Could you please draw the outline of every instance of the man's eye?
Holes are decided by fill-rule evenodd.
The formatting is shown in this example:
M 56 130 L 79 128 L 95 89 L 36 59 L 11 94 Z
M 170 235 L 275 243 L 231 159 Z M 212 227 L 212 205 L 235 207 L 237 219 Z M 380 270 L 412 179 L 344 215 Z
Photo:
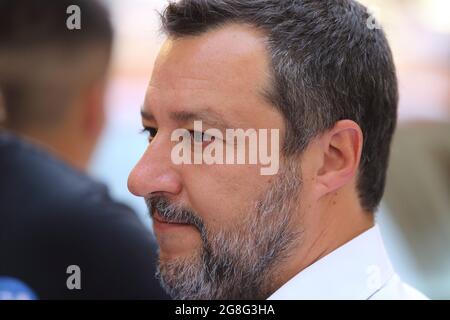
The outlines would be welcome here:
M 193 141 L 197 143 L 199 143 L 203 142 L 203 132 L 191 130 L 189 130 L 189 132 L 191 136 L 192 139 L 193 137 Z
M 207 144 L 213 141 L 214 141 L 214 137 L 207 134 L 203 132 L 191 130 L 189 130 L 191 137 L 195 143 L 202 143 L 202 142 Z
M 151 127 L 145 127 L 140 131 L 143 133 L 149 134 L 148 135 L 148 140 L 151 141 L 153 140 L 157 133 L 158 129 Z

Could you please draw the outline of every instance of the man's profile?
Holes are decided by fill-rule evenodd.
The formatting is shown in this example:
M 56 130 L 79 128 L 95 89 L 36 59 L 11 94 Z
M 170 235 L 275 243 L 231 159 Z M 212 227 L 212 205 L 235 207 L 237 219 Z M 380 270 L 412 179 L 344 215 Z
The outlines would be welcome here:
M 424 297 L 402 282 L 393 271 L 386 254 L 373 216 L 383 194 L 391 138 L 396 124 L 398 94 L 395 70 L 390 49 L 382 30 L 367 28 L 367 9 L 354 1 L 182 0 L 168 5 L 162 15 L 163 28 L 168 36 L 157 58 L 142 111 L 143 127 L 149 134 L 149 146 L 128 178 L 130 192 L 145 198 L 151 213 L 160 250 L 158 275 L 167 292 L 179 299 L 412 299 Z M 280 129 L 280 170 L 270 177 L 259 174 L 259 165 L 175 165 L 170 156 L 174 143 L 170 138 L 173 131 L 183 127 L 194 135 L 193 122 L 201 119 L 204 128 Z M 207 149 L 210 140 L 195 141 Z

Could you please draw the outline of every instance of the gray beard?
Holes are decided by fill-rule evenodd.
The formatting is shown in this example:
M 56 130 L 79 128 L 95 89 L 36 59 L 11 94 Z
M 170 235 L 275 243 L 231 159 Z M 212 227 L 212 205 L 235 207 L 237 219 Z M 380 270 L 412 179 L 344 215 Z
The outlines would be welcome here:
M 273 282 L 275 267 L 280 264 L 288 257 L 294 246 L 298 244 L 302 234 L 294 230 L 291 221 L 299 206 L 298 197 L 302 183 L 301 176 L 296 169 L 297 163 L 287 165 L 272 183 L 270 187 L 252 207 L 254 214 L 242 214 L 245 218 L 241 225 L 236 225 L 231 229 L 224 229 L 216 233 L 208 232 L 204 226 L 201 230 L 202 247 L 187 258 L 182 258 L 164 262 L 160 261 L 158 266 L 157 275 L 163 287 L 173 299 L 183 299 L 201 300 L 210 299 L 266 299 L 274 291 Z M 172 212 L 176 212 L 177 208 L 171 207 Z M 198 225 L 203 226 L 201 221 Z

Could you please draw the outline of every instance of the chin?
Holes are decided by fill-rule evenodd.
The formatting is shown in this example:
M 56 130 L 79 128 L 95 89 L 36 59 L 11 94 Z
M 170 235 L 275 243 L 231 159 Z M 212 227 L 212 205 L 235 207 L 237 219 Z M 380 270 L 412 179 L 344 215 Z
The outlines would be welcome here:
M 199 252 L 200 244 L 193 246 L 182 246 L 178 245 L 176 246 L 159 246 L 159 258 L 160 262 L 164 263 L 173 261 L 177 260 L 192 259 L 197 256 L 198 256 Z

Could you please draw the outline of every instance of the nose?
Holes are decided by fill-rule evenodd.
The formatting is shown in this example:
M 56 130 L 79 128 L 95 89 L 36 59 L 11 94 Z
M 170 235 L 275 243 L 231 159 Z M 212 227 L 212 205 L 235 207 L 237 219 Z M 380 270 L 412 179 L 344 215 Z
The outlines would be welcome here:
M 182 186 L 180 176 L 170 158 L 171 152 L 171 144 L 163 141 L 161 135 L 159 140 L 156 139 L 149 144 L 144 154 L 130 173 L 128 179 L 128 188 L 131 193 L 137 196 L 145 197 L 153 193 L 168 193 L 176 195 L 181 192 Z

